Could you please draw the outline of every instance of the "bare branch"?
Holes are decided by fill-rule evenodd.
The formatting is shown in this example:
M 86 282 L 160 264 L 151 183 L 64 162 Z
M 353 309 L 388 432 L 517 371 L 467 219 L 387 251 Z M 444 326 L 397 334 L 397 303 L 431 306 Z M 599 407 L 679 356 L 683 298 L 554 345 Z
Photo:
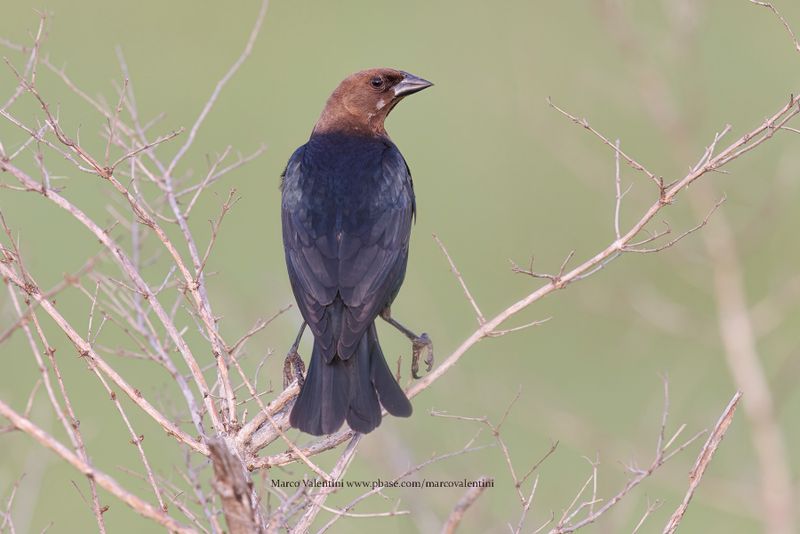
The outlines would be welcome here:
M 450 266 L 451 271 L 455 275 L 461 286 L 476 315 L 479 325 L 483 325 L 486 321 L 484 316 L 474 298 L 468 288 L 460 272 L 456 266 L 444 245 L 436 234 L 432 234 L 434 239 L 444 254 Z
M 505 335 L 511 333 L 527 329 L 535 326 L 539 326 L 551 320 L 553 317 L 547 317 L 547 318 L 530 322 L 519 326 L 506 329 L 494 330 L 488 333 L 486 337 L 500 337 Z
M 211 166 L 205 178 L 196 189 L 195 192 L 183 213 L 183 217 L 188 219 L 191 212 L 195 204 L 209 184 L 215 172 L 220 164 L 228 155 L 232 147 L 229 145 L 223 152 L 221 155 L 219 155 Z M 176 197 L 180 196 L 179 192 Z
M 615 202 L 614 223 L 615 235 L 616 239 L 621 239 L 620 228 L 620 219 L 621 201 L 625 194 L 621 190 L 620 156 L 620 141 L 618 138 L 615 143 Z
M 43 298 L 51 300 L 68 287 L 75 284 L 86 274 L 93 270 L 98 259 L 94 257 L 88 260 L 82 267 L 72 274 L 65 274 L 62 280 L 57 284 L 47 291 L 43 292 Z M 0 345 L 11 337 L 15 331 L 19 329 L 22 325 L 28 321 L 30 317 L 26 312 L 22 317 L 0 334 Z
M 726 196 L 723 195 L 715 204 L 701 222 L 677 236 L 673 239 L 657 247 L 647 248 L 642 248 L 640 245 L 653 241 L 671 232 L 669 228 L 664 232 L 655 234 L 651 237 L 637 243 L 632 243 L 622 248 L 626 252 L 632 252 L 645 254 L 659 252 L 673 246 L 686 237 L 699 230 L 707 225 L 711 217 L 716 211 L 726 200 Z
M 4 401 L 0 400 L 0 414 L 11 422 L 14 426 L 32 437 L 42 446 L 51 450 L 101 487 L 125 503 L 142 516 L 147 517 L 175 532 L 189 534 L 193 533 L 193 530 L 185 526 L 157 508 L 139 498 L 126 490 L 113 478 L 89 465 L 50 435 L 8 406 Z
M 159 137 L 152 141 L 132 150 L 119 158 L 109 166 L 111 174 L 122 163 L 141 153 L 151 149 L 174 138 L 184 132 L 183 128 L 182 128 L 160 137 Z
M 269 0 L 263 0 L 259 11 L 247 42 L 243 51 L 224 76 L 220 79 L 215 88 L 189 132 L 186 142 L 178 151 L 166 169 L 165 176 L 171 176 L 176 166 L 192 145 L 200 128 L 216 102 L 224 87 L 236 73 L 246 60 L 251 53 L 256 40 L 260 32 L 269 4 Z
M 589 125 L 588 119 L 583 118 L 579 118 L 567 112 L 553 103 L 553 102 L 548 96 L 547 102 L 550 106 L 568 118 L 573 122 L 589 131 L 597 137 L 613 150 L 618 156 L 623 158 L 627 164 L 636 170 L 642 172 L 658 185 L 660 189 L 663 188 L 663 179 L 657 176 L 635 160 L 619 149 L 618 144 L 612 142 L 599 132 Z
M 244 471 L 241 461 L 235 457 L 223 439 L 219 438 L 208 441 L 209 447 L 214 468 L 214 485 L 223 502 L 222 506 L 225 513 L 226 521 L 231 534 L 256 534 L 264 532 L 265 524 L 257 502 L 253 498 L 252 482 L 249 475 Z
M 267 149 L 266 145 L 261 145 L 258 149 L 249 155 L 245 156 L 240 155 L 237 161 L 209 175 L 209 178 L 198 184 L 190 186 L 185 189 L 180 191 L 175 194 L 176 197 L 180 198 L 187 194 L 201 190 L 213 184 L 226 175 L 244 165 L 253 161 L 263 154 Z M 186 215 L 188 218 L 188 211 Z
M 202 372 L 187 343 L 177 330 L 172 321 L 127 255 L 111 239 L 108 234 L 82 211 L 56 192 L 51 190 L 44 190 L 23 171 L 7 162 L 0 161 L 0 169 L 8 171 L 30 190 L 41 194 L 61 208 L 68 212 L 94 234 L 103 245 L 107 248 L 123 270 L 135 285 L 135 289 L 143 295 L 167 331 L 189 367 L 201 393 L 208 412 L 216 428 L 221 429 L 222 425 Z M 170 250 L 187 278 L 191 280 L 189 273 L 170 241 L 154 221 L 148 217 L 148 222 L 160 230 L 160 236 L 169 244 Z M 128 195 L 132 207 L 143 217 L 147 217 L 132 197 Z M 37 294 L 40 302 L 46 302 Z
M 411 397 L 415 396 L 435 382 L 458 362 L 463 355 L 489 332 L 495 330 L 508 319 L 556 290 L 596 272 L 620 254 L 658 213 L 673 202 L 676 196 L 688 186 L 706 174 L 718 169 L 744 153 L 744 148 L 756 147 L 770 139 L 776 125 L 784 123 L 799 114 L 800 97 L 793 97 L 772 116 L 757 127 L 736 140 L 716 156 L 709 158 L 704 165 L 691 171 L 668 187 L 664 186 L 660 193 L 659 197 L 632 227 L 618 239 L 589 259 L 523 298 L 509 306 L 491 319 L 467 338 L 436 368 L 411 386 L 407 393 Z M 617 148 L 606 140 L 607 145 Z M 621 153 L 621 158 L 626 159 L 626 155 Z
M 561 518 L 554 528 L 550 530 L 550 534 L 565 534 L 573 532 L 593 523 L 615 506 L 636 487 L 674 456 L 687 448 L 702 435 L 705 431 L 698 433 L 675 448 L 671 448 L 685 427 L 681 426 L 665 443 L 665 431 L 667 423 L 669 410 L 669 394 L 667 381 L 664 377 L 664 404 L 657 442 L 657 451 L 649 467 L 642 469 L 632 466 L 627 467 L 631 475 L 626 483 L 617 493 L 607 500 L 598 499 L 594 490 L 590 500 L 580 501 L 581 497 L 589 485 L 596 482 L 597 472 L 597 462 L 592 462 L 592 473 L 571 503 L 562 514 Z M 581 512 L 588 509 L 587 514 L 581 519 L 573 522 Z M 602 506 L 594 507 L 601 502 Z
M 327 498 L 336 489 L 334 485 L 323 487 L 316 495 L 311 497 L 309 505 L 306 511 L 300 519 L 294 526 L 292 531 L 301 534 L 307 532 Z M 340 480 L 353 458 L 362 434 L 355 433 L 331 472 L 331 480 L 336 481 Z
M 44 38 L 47 18 L 47 14 L 40 14 L 39 21 L 39 26 L 34 39 L 33 45 L 30 49 L 29 57 L 22 75 L 25 78 L 29 78 L 33 81 L 35 81 L 41 46 Z M 0 107 L 0 111 L 4 112 L 11 107 L 14 103 L 25 91 L 24 87 L 20 83 L 6 102 Z M 11 48 L 15 48 L 19 51 L 23 51 L 22 47 L 17 48 L 12 44 L 3 40 L 3 44 Z M 0 156 L 4 154 L 0 150 Z
M 666 534 L 671 534 L 675 532 L 685 514 L 689 504 L 702 478 L 733 419 L 735 411 L 742 396 L 741 392 L 737 391 L 723 412 L 703 447 L 689 475 L 689 488 L 682 502 L 673 514 L 662 532 Z
M 495 425 L 486 416 L 480 417 L 473 417 L 454 415 L 449 414 L 439 411 L 431 411 L 432 416 L 459 420 L 476 422 L 488 428 L 501 451 L 507 467 L 513 481 L 517 496 L 521 504 L 525 507 L 526 498 L 521 487 L 526 481 L 538 468 L 541 464 L 555 452 L 558 445 L 558 441 L 554 442 L 548 451 L 528 470 L 524 476 L 519 477 L 515 469 L 505 440 L 502 438 L 500 430 L 512 408 L 521 395 L 519 391 L 509 404 L 499 423 Z M 527 498 L 529 501 L 532 497 Z
M 473 505 L 486 489 L 493 480 L 491 477 L 483 476 L 476 481 L 477 485 L 466 490 L 454 507 L 447 519 L 442 529 L 442 534 L 454 534 L 461 522 L 466 511 Z
M 784 27 L 788 33 L 791 39 L 793 44 L 796 51 L 800 52 L 800 42 L 796 36 L 788 22 L 786 20 L 774 6 L 772 3 L 755 0 L 748 0 L 753 4 L 767 8 L 772 11 L 779 20 Z
M 259 319 L 253 327 L 229 347 L 225 350 L 235 359 L 238 353 L 247 342 L 251 338 L 265 328 L 278 317 L 293 307 L 291 303 L 277 311 L 274 315 L 267 319 Z
M 651 514 L 658 509 L 663 505 L 663 501 L 656 500 L 651 503 L 648 497 L 647 502 L 647 506 L 645 512 L 637 524 L 631 534 L 637 534 L 643 525 Z
M 0 273 L 23 290 L 27 289 L 28 293 L 55 322 L 75 346 L 81 356 L 90 358 L 92 363 L 96 366 L 130 397 L 133 402 L 159 423 L 166 432 L 201 454 L 208 456 L 208 449 L 204 444 L 198 443 L 166 418 L 145 399 L 138 390 L 129 384 L 97 354 L 93 347 L 77 333 L 68 321 L 58 312 L 50 301 L 43 299 L 42 295 L 34 288 L 27 287 L 20 277 L 7 266 L 0 262 Z

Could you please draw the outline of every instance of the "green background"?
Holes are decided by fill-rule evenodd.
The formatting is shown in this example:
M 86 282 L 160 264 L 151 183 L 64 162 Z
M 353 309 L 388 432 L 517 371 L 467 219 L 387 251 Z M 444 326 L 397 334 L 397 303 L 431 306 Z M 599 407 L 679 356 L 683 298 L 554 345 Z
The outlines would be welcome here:
M 401 103 L 386 125 L 413 170 L 418 209 L 407 280 L 392 313 L 410 327 L 431 334 L 440 361 L 477 328 L 473 313 L 430 234 L 441 237 L 484 311 L 490 317 L 541 284 L 509 271 L 509 258 L 525 265 L 533 254 L 537 271 L 555 271 L 571 249 L 582 262 L 613 242 L 614 162 L 611 150 L 547 106 L 546 97 L 584 118 L 667 181 L 682 177 L 725 123 L 734 126 L 729 141 L 758 125 L 800 88 L 800 58 L 780 24 L 768 11 L 743 1 L 623 2 L 629 25 L 601 2 L 477 2 L 471 1 L 337 2 L 273 1 L 253 54 L 222 95 L 177 174 L 203 175 L 207 159 L 230 145 L 246 154 L 266 143 L 266 154 L 212 187 L 189 220 L 204 247 L 211 219 L 232 187 L 241 198 L 225 222 L 210 264 L 209 293 L 227 339 L 236 339 L 259 317 L 269 316 L 293 301 L 284 268 L 279 216 L 279 175 L 294 148 L 304 143 L 330 91 L 347 73 L 376 65 L 401 68 L 435 82 L 436 86 Z M 526 531 L 563 512 L 592 470 L 585 457 L 600 457 L 599 495 L 610 496 L 626 481 L 623 464 L 651 462 L 662 406 L 661 374 L 668 374 L 671 387 L 670 429 L 686 422 L 688 434 L 712 426 L 735 390 L 720 341 L 708 259 L 699 233 L 657 255 L 625 255 L 591 278 L 551 295 L 510 321 L 509 327 L 552 316 L 546 325 L 479 343 L 443 378 L 414 400 L 415 415 L 409 420 L 387 419 L 378 431 L 365 437 L 347 479 L 388 479 L 431 456 L 462 448 L 480 425 L 430 416 L 431 409 L 498 421 L 518 391 L 520 396 L 502 430 L 517 470 L 523 473 L 559 439 L 559 449 L 543 466 Z M 257 2 L 51 1 L 44 3 L 5 0 L 0 8 L 0 37 L 26 43 L 38 20 L 34 8 L 52 11 L 45 53 L 88 93 L 116 101 L 114 85 L 122 79 L 114 48 L 124 51 L 140 111 L 146 120 L 166 111 L 157 133 L 190 126 L 218 80 L 241 51 L 258 8 Z M 795 480 L 800 459 L 797 285 L 798 245 L 798 137 L 786 132 L 708 180 L 729 198 L 722 208 L 736 235 L 750 304 L 784 299 L 777 325 L 765 328 L 757 346 L 773 389 Z M 87 492 L 82 476 L 21 434 L 0 435 L 0 497 L 25 472 L 13 511 L 19 531 L 84 532 L 94 529 L 92 513 L 70 481 Z M 759 478 L 749 423 L 741 410 L 684 519 L 683 532 L 760 532 Z M 20 237 L 27 266 L 43 288 L 78 268 L 99 246 L 77 223 L 38 196 L 0 189 L 0 209 Z M 134 446 L 105 392 L 58 333 L 49 326 L 94 464 L 148 498 L 147 486 L 119 466 L 141 471 Z M 428 479 L 497 478 L 465 518 L 464 532 L 507 532 L 522 510 L 499 448 L 493 447 L 435 464 L 420 474 Z M 699 443 L 662 468 L 587 532 L 630 532 L 652 500 L 664 500 L 640 532 L 659 532 L 683 495 Z M 412 515 L 393 518 L 340 520 L 333 532 L 438 530 L 463 489 L 389 490 L 355 510 L 359 512 L 409 509 Z M 103 151 L 102 119 L 43 68 L 38 82 L 44 97 L 58 105 L 63 127 L 95 153 Z M 0 348 L 0 396 L 21 411 L 38 372 L 19 332 Z M 107 225 L 112 219 L 105 206 L 123 208 L 107 184 L 62 164 L 51 154 L 50 165 L 65 176 L 65 195 Z M 280 364 L 300 321 L 293 308 L 250 342 L 248 366 L 274 349 L 260 380 L 280 388 Z M 158 473 L 180 483 L 181 452 L 133 407 L 128 407 Z M 180 406 L 165 373 L 149 364 L 112 360 L 137 387 L 174 413 Z M 661 106 L 673 101 L 676 120 L 685 125 L 688 156 L 654 120 L 641 96 L 651 70 L 667 81 L 667 99 L 655 83 L 644 90 Z M 654 184 L 625 166 L 622 181 L 633 186 L 623 205 L 623 224 L 633 223 L 655 198 Z M 160 530 L 103 492 L 109 532 L 147 532 Z M 73 289 L 60 298 L 59 307 L 84 333 L 89 302 Z M 686 199 L 690 190 L 663 214 L 676 231 L 697 223 Z M 381 325 L 381 339 L 390 361 L 410 351 L 406 339 Z M 40 391 L 31 418 L 65 440 Z M 6 121 L 1 121 L 0 140 L 12 148 L 25 138 Z M 0 294 L 0 331 L 14 320 L 6 290 Z M 778 4 L 787 20 L 800 29 L 800 8 L 787 1 Z M 6 67 L 0 70 L 0 100 L 12 92 L 15 78 Z M 12 110 L 27 121 L 38 115 L 28 96 Z M 328 506 L 344 505 L 357 494 L 345 492 L 329 499 Z M 294 467 L 272 476 L 292 481 L 304 473 Z M 12 63 L 22 66 L 24 57 L 3 48 Z M 118 335 L 109 327 L 103 338 L 111 346 Z M 35 173 L 31 155 L 20 164 Z M 493 443 L 485 431 L 477 443 Z M 329 467 L 335 455 L 319 460 Z

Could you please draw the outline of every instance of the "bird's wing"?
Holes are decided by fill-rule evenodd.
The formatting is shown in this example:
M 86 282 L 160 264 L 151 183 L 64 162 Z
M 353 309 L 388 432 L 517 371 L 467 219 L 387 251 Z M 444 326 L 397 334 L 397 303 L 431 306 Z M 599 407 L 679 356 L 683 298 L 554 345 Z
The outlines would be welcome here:
M 335 252 L 331 246 L 326 246 L 328 236 L 323 227 L 330 226 L 331 221 L 322 220 L 322 213 L 313 205 L 314 185 L 302 165 L 305 146 L 302 146 L 292 155 L 282 176 L 281 184 L 282 194 L 282 227 L 285 256 L 290 282 L 300 311 L 316 337 L 320 338 L 326 348 L 331 345 L 331 332 L 322 337 L 328 322 L 325 313 L 327 306 L 333 302 L 337 292 L 337 283 L 333 275 L 338 269 Z
M 338 217 L 328 209 L 314 209 L 314 202 L 292 203 L 285 187 L 282 215 L 285 252 L 292 286 L 301 311 L 321 346 L 326 360 L 336 354 L 345 359 L 352 354 L 365 330 L 378 314 L 396 295 L 405 274 L 411 225 L 415 210 L 413 191 L 408 167 L 397 149 L 391 145 L 384 153 L 381 165 L 372 172 L 378 176 L 366 177 L 360 185 L 364 188 L 356 196 L 363 199 L 349 206 L 345 215 Z M 302 182 L 302 173 L 301 156 L 296 153 L 286 168 L 284 180 L 288 185 Z

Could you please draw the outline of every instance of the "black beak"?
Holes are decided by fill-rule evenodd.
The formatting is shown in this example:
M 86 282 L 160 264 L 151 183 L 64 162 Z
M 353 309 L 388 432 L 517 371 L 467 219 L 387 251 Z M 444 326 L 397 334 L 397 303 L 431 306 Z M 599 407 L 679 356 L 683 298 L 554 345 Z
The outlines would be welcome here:
M 403 97 L 420 91 L 433 85 L 433 83 L 421 78 L 406 72 L 403 72 L 404 78 L 399 83 L 394 86 L 394 91 L 395 97 Z

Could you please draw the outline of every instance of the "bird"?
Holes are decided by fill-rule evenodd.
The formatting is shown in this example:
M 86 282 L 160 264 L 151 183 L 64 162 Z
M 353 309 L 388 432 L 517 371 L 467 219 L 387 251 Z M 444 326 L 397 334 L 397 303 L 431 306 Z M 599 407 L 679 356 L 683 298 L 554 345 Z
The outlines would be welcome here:
M 314 337 L 308 370 L 290 414 L 290 425 L 306 433 L 319 436 L 334 433 L 346 422 L 354 432 L 369 433 L 381 423 L 383 407 L 392 416 L 409 417 L 413 407 L 387 364 L 378 339 L 375 321 L 380 316 L 408 336 L 414 342 L 414 377 L 420 347 L 429 347 L 428 371 L 432 362 L 432 343 L 426 334 L 418 336 L 391 318 L 391 305 L 400 290 L 406 271 L 412 222 L 416 219 L 416 204 L 411 174 L 405 159 L 387 133 L 384 124 L 388 115 L 403 98 L 434 85 L 429 81 L 404 71 L 388 68 L 377 68 L 360 71 L 345 78 L 329 97 L 308 141 L 292 154 L 281 177 L 281 213 L 283 244 L 290 285 L 304 321 L 287 359 L 295 355 L 306 324 Z

